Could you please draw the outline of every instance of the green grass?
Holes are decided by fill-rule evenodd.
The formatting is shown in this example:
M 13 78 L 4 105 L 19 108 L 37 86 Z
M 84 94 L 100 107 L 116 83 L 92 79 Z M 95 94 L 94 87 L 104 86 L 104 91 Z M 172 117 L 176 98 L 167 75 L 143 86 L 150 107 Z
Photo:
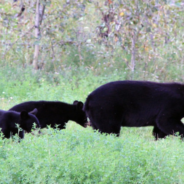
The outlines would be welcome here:
M 23 101 L 34 100 L 58 100 L 67 102 L 71 103 L 75 100 L 79 100 L 84 101 L 89 93 L 101 85 L 111 81 L 118 80 L 136 80 L 165 81 L 183 81 L 182 70 L 179 66 L 171 63 L 165 72 L 160 74 L 160 71 L 153 70 L 149 67 L 150 72 L 143 69 L 141 65 L 132 73 L 129 69 L 124 66 L 120 69 L 120 65 L 118 69 L 116 68 L 119 66 L 110 67 L 105 70 L 104 66 L 100 66 L 95 70 L 93 70 L 83 66 L 78 67 L 74 66 L 67 67 L 57 72 L 48 72 L 40 70 L 35 71 L 30 67 L 25 68 L 21 68 L 5 66 L 0 68 L 0 109 L 7 109 L 14 105 Z M 100 72 L 101 68 L 103 70 Z
M 102 135 L 97 132 L 93 132 L 91 128 L 85 129 L 71 122 L 66 129 L 61 131 L 50 129 L 45 129 L 44 134 L 38 135 L 26 134 L 25 139 L 19 143 L 11 140 L 0 140 L 1 149 L 0 150 L 0 183 L 68 183 L 66 184 L 97 183 L 107 184 L 116 183 L 166 183 L 164 184 L 173 183 L 184 183 L 184 178 L 183 169 L 184 165 L 183 156 L 183 143 L 178 137 L 171 137 L 158 141 L 153 141 L 150 134 L 148 140 L 145 135 L 147 132 L 142 129 L 136 133 L 136 129 L 123 129 L 121 136 L 118 138 L 111 135 Z
M 80 2 L 75 5 L 79 6 L 76 10 L 72 3 L 67 3 L 69 7 L 64 10 L 60 2 L 56 12 L 51 10 L 58 4 L 52 6 L 46 5 L 46 16 L 41 27 L 40 53 L 38 62 L 42 70 L 33 71 L 29 64 L 33 59 L 34 46 L 36 43 L 31 31 L 27 31 L 34 21 L 34 12 L 31 6 L 26 6 L 26 11 L 30 12 L 19 19 L 12 19 L 20 10 L 19 6 L 12 8 L 12 1 L 2 3 L 1 33 L 0 72 L 0 109 L 6 110 L 18 103 L 30 100 L 57 100 L 71 103 L 75 100 L 80 100 L 84 102 L 89 93 L 104 83 L 116 80 L 146 80 L 162 82 L 175 81 L 184 82 L 183 69 L 183 19 L 179 18 L 183 15 L 181 3 L 177 1 L 173 4 L 160 2 L 160 8 L 151 8 L 155 2 L 149 3 L 139 3 L 141 12 L 137 12 L 134 1 L 123 1 L 123 7 L 114 2 L 115 19 L 109 24 L 112 32 L 107 39 L 101 39 L 96 32 L 96 28 L 104 22 L 97 9 L 106 10 L 107 6 L 102 6 L 103 3 L 99 3 L 98 8 L 89 1 L 85 6 L 85 15 L 80 20 L 72 19 L 74 13 L 80 15 Z M 95 132 L 90 128 L 85 129 L 70 121 L 64 130 L 43 129 L 41 135 L 26 134 L 25 139 L 18 143 L 18 138 L 6 140 L 0 139 L 0 184 L 28 183 L 43 184 L 47 183 L 52 184 L 90 184 L 94 183 L 105 184 L 139 184 L 184 184 L 183 141 L 176 137 L 170 137 L 155 142 L 152 133 L 152 127 L 145 128 L 122 128 L 120 137 L 116 138 L 112 135 L 105 136 Z M 140 34 L 135 44 L 135 71 L 131 72 L 132 44 L 132 35 L 140 30 Z M 124 13 L 123 20 L 124 24 L 121 31 L 116 31 L 116 17 L 120 18 L 119 13 Z M 141 22 L 137 23 L 132 20 L 137 20 L 137 13 L 141 15 L 139 18 Z M 73 45 L 61 42 L 74 41 Z M 131 24 L 126 26 L 126 20 Z M 146 30 L 147 26 L 152 31 Z M 21 31 L 19 25 L 21 22 Z M 24 37 L 20 36 L 26 33 Z M 50 25 L 50 17 L 52 22 Z
M 180 138 L 172 136 L 158 141 L 155 141 L 152 135 L 152 127 L 130 128 L 122 127 L 120 137 L 115 137 L 111 135 L 106 136 L 93 131 L 90 127 L 85 129 L 73 122 L 68 122 L 65 130 L 43 129 L 41 136 L 34 132 L 35 135 L 29 134 L 25 134 L 25 139 L 18 143 L 18 138 L 13 139 L 0 139 L 0 183 L 6 183 L 11 184 L 16 183 L 25 184 L 36 183 L 41 184 L 50 183 L 55 184 L 59 183 L 70 184 L 87 184 L 98 183 L 102 184 L 143 183 L 148 184 L 152 183 L 159 184 L 180 184 L 184 183 L 184 176 L 183 172 L 184 168 L 183 153 L 184 155 L 183 142 Z M 130 79 L 128 71 L 125 70 L 121 75 L 116 71 L 106 74 L 97 75 L 90 71 L 83 68 L 71 68 L 71 71 L 67 70 L 60 73 L 47 73 L 43 71 L 33 71 L 29 68 L 25 69 L 16 69 L 7 67 L 0 70 L 0 109 L 8 109 L 12 106 L 23 101 L 32 100 L 58 100 L 71 103 L 75 100 L 80 100 L 84 102 L 88 94 L 97 87 L 107 82 L 114 80 L 119 80 Z M 136 78 L 141 79 L 142 73 Z M 147 80 L 152 80 L 151 77 Z

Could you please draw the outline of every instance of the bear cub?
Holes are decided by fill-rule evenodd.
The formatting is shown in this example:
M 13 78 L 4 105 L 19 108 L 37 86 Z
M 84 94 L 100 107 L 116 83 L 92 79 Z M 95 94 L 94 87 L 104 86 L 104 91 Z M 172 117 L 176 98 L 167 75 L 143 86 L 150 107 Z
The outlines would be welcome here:
M 37 108 L 38 111 L 36 115 L 40 123 L 42 129 L 43 128 L 47 127 L 47 125 L 49 125 L 54 128 L 57 124 L 59 129 L 64 129 L 67 122 L 70 120 L 74 121 L 85 128 L 87 125 L 87 118 L 85 113 L 83 110 L 83 103 L 79 101 L 74 101 L 73 104 L 68 104 L 63 102 L 57 101 L 27 101 L 14 106 L 9 110 L 15 110 L 13 111 L 21 112 L 22 110 L 29 111 L 35 108 Z
M 34 123 L 35 123 L 37 128 L 40 128 L 40 124 L 38 119 L 37 118 L 34 114 L 38 113 L 37 112 L 37 109 L 32 110 L 34 111 L 28 113 L 27 111 L 15 112 L 17 111 L 8 111 L 0 110 L 0 127 L 3 134 L 5 138 L 10 138 L 10 131 L 14 135 L 18 133 L 20 138 L 24 138 L 24 129 L 25 131 L 30 133 Z M 18 128 L 16 124 L 18 124 L 23 130 L 18 132 Z

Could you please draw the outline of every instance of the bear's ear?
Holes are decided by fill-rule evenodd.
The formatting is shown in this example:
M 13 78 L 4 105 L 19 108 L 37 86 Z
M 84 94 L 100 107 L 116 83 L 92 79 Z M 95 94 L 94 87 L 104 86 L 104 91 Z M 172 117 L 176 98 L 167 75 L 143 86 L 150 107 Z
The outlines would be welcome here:
M 20 114 L 21 119 L 25 120 L 26 119 L 29 117 L 28 114 L 28 112 L 26 111 L 22 111 Z
M 35 109 L 34 109 L 28 113 L 35 115 L 37 114 L 38 110 L 36 107 Z
M 78 109 L 82 109 L 83 107 L 83 102 L 78 101 L 74 101 L 73 104 L 76 105 L 76 106 Z
M 73 103 L 73 105 L 77 105 L 78 103 L 78 101 L 76 99 Z

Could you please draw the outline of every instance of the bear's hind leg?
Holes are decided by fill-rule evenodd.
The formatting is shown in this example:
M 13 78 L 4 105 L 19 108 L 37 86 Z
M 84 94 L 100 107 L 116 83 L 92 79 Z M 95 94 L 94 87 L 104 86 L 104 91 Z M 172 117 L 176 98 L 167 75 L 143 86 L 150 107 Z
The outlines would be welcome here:
M 120 133 L 121 127 L 120 125 L 113 121 L 111 122 L 110 120 L 108 121 L 101 120 L 101 124 L 98 124 L 98 128 L 101 133 L 114 134 L 118 137 L 119 137 Z
M 102 133 L 112 134 L 116 134 L 118 136 L 120 135 L 121 123 L 121 117 L 114 108 L 112 109 L 110 105 L 109 105 L 104 108 L 99 110 L 99 109 L 90 107 L 90 110 L 88 110 L 87 114 L 90 121 L 91 126 L 96 130 L 100 130 L 98 131 Z
M 173 118 L 169 118 L 165 119 L 166 118 L 160 118 L 157 124 L 158 129 L 162 130 L 160 131 L 166 134 L 167 135 L 173 135 L 178 132 L 180 133 L 178 134 L 182 137 L 184 137 L 184 126 L 181 122 L 180 120 L 177 120 Z
M 167 134 L 166 134 L 160 130 L 157 126 L 154 126 L 152 133 L 155 138 L 155 140 L 158 140 L 160 138 L 165 138 Z

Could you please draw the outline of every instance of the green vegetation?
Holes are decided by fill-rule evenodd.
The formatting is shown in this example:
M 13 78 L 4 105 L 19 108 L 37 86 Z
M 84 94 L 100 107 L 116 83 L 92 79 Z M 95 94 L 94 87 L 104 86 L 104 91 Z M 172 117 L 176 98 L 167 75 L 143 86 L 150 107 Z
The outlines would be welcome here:
M 81 1 L 71 0 L 70 1 L 58 0 L 51 1 L 47 0 L 40 1 L 40 6 L 45 6 L 44 17 L 40 26 L 40 34 L 39 38 L 35 36 L 35 12 L 36 4 L 30 1 L 20 0 L 13 4 L 12 0 L 2 0 L 0 7 L 0 37 L 1 41 L 0 54 L 0 66 L 22 67 L 26 68 L 33 64 L 35 47 L 39 46 L 37 65 L 38 68 L 47 72 L 58 72 L 64 75 L 66 71 L 72 68 L 80 67 L 79 72 L 87 70 L 96 75 L 103 75 L 118 71 L 122 78 L 131 79 L 135 79 L 161 81 L 183 81 L 182 73 L 183 69 L 184 48 L 183 39 L 184 33 L 183 29 L 184 19 L 183 4 L 180 0 L 174 1 L 160 1 L 148 0 L 142 1 L 126 0 L 122 1 L 118 0 L 108 0 L 104 1 L 94 0 L 85 0 Z M 23 2 L 25 9 L 21 17 L 16 17 L 20 10 Z M 76 75 L 77 71 L 72 74 Z
M 93 132 L 90 128 L 84 129 L 74 124 L 70 124 L 66 129 L 62 131 L 50 129 L 45 130 L 45 134 L 39 135 L 26 134 L 26 138 L 19 143 L 11 140 L 0 141 L 0 162 L 0 177 L 1 183 L 20 183 L 24 184 L 29 183 L 54 183 L 79 184 L 83 183 L 87 184 L 96 183 L 108 184 L 115 183 L 145 183 L 149 184 L 156 183 L 164 184 L 173 183 L 181 184 L 184 182 L 183 165 L 184 165 L 183 156 L 184 152 L 183 147 L 183 143 L 178 137 L 172 137 L 158 141 L 154 141 L 143 136 L 146 132 L 144 128 L 138 131 L 127 131 L 123 129 L 123 132 L 120 138 L 115 137 L 111 135 L 102 135 L 97 132 Z
M 67 0 L 40 1 L 41 5 L 45 5 L 44 19 L 40 25 L 40 37 L 35 37 L 35 17 L 36 1 L 28 1 L 24 0 L 13 3 L 13 0 L 2 0 L 0 4 L 0 109 L 6 110 L 18 103 L 29 100 L 57 100 L 71 103 L 75 100 L 80 100 L 84 102 L 88 94 L 102 84 L 115 80 L 145 80 L 165 82 L 171 81 L 184 82 L 183 72 L 184 66 L 184 46 L 183 42 L 184 30 L 184 19 L 183 4 L 180 0 L 172 1 L 159 1 L 147 0 L 143 1 L 125 0 L 109 0 L 105 1 L 93 0 Z M 184 184 L 183 142 L 177 137 L 172 136 L 155 142 L 152 133 L 152 127 L 146 128 L 127 128 L 123 127 L 119 139 L 111 135 L 106 136 L 93 131 L 90 127 L 85 129 L 70 121 L 64 130 L 43 129 L 41 135 L 26 134 L 25 139 L 18 143 L 17 137 L 12 140 L 0 139 L 0 183 L 17 184 L 35 183 L 42 184 L 54 184 L 58 183 L 71 184 L 90 184 L 94 183 L 107 184 L 141 183 L 149 184 L 153 183 L 160 184 Z M 39 53 L 37 63 L 38 70 L 33 69 L 34 48 L 39 44 Z M 20 12 L 21 2 L 25 5 L 25 10 L 20 17 L 15 16 Z
M 183 142 L 177 137 L 169 137 L 166 139 L 155 141 L 152 135 L 152 128 L 127 128 L 123 127 L 119 138 L 110 135 L 106 136 L 93 131 L 90 127 L 85 129 L 73 122 L 69 122 L 65 130 L 43 129 L 41 135 L 26 134 L 25 139 L 18 143 L 18 137 L 14 140 L 4 140 L 0 139 L 0 183 L 54 183 L 62 183 L 71 184 L 84 183 L 88 184 L 93 183 L 148 183 L 146 184 L 155 183 L 165 184 L 172 183 L 183 184 L 184 180 L 183 170 L 184 168 L 183 153 L 184 155 Z M 73 69 L 68 71 L 63 75 L 59 74 L 47 73 L 25 69 L 14 70 L 9 68 L 5 68 L 0 73 L 0 89 L 1 99 L 0 103 L 1 109 L 7 109 L 19 102 L 27 100 L 59 100 L 71 103 L 76 99 L 84 101 L 88 93 L 103 83 L 113 80 L 120 79 L 125 79 L 125 77 L 120 77 L 118 73 L 112 73 L 107 76 L 95 76 L 90 73 L 78 68 L 78 70 Z M 77 75 L 72 75 L 72 71 L 78 73 Z

